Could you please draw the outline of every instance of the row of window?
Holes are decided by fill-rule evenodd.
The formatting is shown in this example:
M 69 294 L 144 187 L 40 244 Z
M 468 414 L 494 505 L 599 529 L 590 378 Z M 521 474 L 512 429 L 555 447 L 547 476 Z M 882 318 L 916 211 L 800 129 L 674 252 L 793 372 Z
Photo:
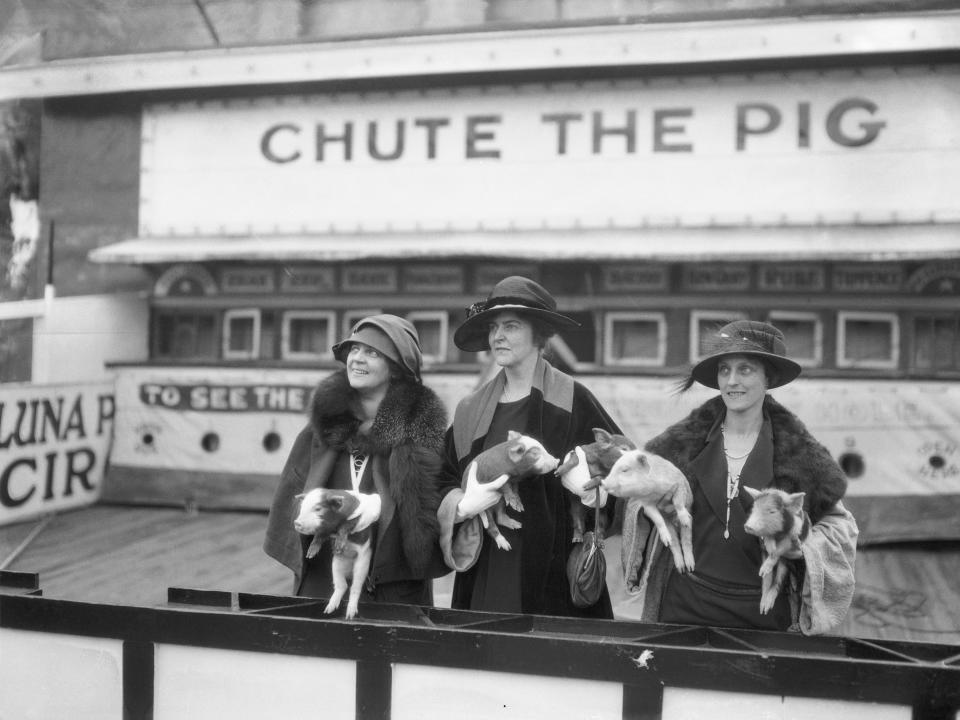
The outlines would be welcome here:
M 346 336 L 357 319 L 383 310 L 371 308 L 341 312 L 329 311 L 297 310 L 269 312 L 254 308 L 224 310 L 221 317 L 213 311 L 157 310 L 153 355 L 157 359 L 193 359 L 214 358 L 242 361 L 278 358 L 290 362 L 332 361 L 331 345 Z M 633 311 L 608 311 L 596 314 L 597 328 L 585 327 L 586 342 L 563 343 L 566 356 L 576 362 L 626 368 L 656 368 L 688 360 L 694 363 L 705 354 L 706 341 L 718 326 L 745 315 L 723 311 L 692 310 L 689 315 L 688 358 L 670 352 L 672 331 L 667 312 Z M 765 317 L 784 332 L 791 357 L 808 368 L 833 367 L 844 369 L 896 370 L 901 367 L 901 316 L 893 312 L 837 311 L 828 315 L 835 333 L 831 357 L 826 357 L 825 318 L 821 312 L 769 311 Z M 960 371 L 960 314 L 912 316 L 911 355 L 905 364 L 914 371 Z M 430 311 L 417 310 L 405 314 L 417 328 L 427 364 L 457 362 L 456 350 L 452 347 L 450 313 L 444 310 Z M 579 321 L 592 326 L 594 316 L 589 313 L 577 313 Z

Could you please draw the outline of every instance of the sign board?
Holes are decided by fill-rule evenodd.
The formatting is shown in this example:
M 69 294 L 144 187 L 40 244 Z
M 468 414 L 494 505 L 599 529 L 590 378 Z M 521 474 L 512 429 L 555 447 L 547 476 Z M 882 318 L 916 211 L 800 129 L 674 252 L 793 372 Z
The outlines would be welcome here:
M 267 97 L 144 106 L 141 178 L 140 235 L 277 235 L 674 226 L 678 225 L 815 224 L 928 221 L 957 210 L 955 192 L 960 178 L 960 66 L 938 66 L 643 79 Z
M 58 385 L 23 385 L 5 386 L 0 404 L 0 525 L 16 522 L 51 512 L 69 509 L 91 504 L 99 498 L 114 426 L 115 404 L 113 382 Z

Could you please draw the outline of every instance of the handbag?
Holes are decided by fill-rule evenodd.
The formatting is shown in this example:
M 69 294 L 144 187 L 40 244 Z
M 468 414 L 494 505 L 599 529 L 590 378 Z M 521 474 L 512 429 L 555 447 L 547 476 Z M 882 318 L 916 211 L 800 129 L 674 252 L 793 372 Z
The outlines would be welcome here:
M 575 607 L 584 608 L 594 605 L 600 598 L 605 586 L 606 563 L 603 551 L 604 537 L 600 517 L 599 501 L 595 510 L 595 519 L 594 530 L 584 533 L 583 541 L 575 546 L 571 552 L 567 564 L 567 573 L 572 601 Z

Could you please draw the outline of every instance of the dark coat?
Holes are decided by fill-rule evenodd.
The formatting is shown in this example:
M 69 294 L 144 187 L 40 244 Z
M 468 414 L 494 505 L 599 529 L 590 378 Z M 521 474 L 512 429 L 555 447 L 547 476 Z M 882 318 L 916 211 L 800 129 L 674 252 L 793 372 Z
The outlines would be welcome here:
M 393 380 L 368 433 L 362 436 L 358 431 L 360 423 L 350 408 L 351 389 L 344 371 L 339 371 L 322 380 L 315 391 L 311 405 L 310 422 L 297 438 L 284 467 L 270 512 L 264 547 L 266 553 L 291 569 L 295 576 L 294 588 L 298 587 L 302 571 L 303 549 L 300 536 L 292 526 L 298 510 L 296 495 L 327 484 L 339 453 L 358 451 L 371 457 L 373 477 L 382 502 L 375 553 L 368 578 L 375 583 L 432 578 L 448 572 L 439 554 L 437 510 L 440 500 L 435 480 L 440 468 L 444 434 L 447 424 L 446 408 L 433 390 L 415 381 Z
M 790 627 L 809 635 L 827 632 L 841 622 L 852 602 L 857 533 L 856 519 L 843 507 L 841 499 L 846 489 L 846 478 L 826 448 L 813 438 L 799 419 L 768 395 L 764 400 L 763 413 L 769 417 L 773 439 L 773 485 L 789 492 L 806 492 L 804 508 L 814 525 L 802 545 L 803 577 L 791 574 L 789 593 L 794 624 Z M 639 508 L 628 508 L 623 523 L 623 570 L 628 591 L 626 603 L 620 605 L 620 613 L 645 622 L 659 622 L 660 603 L 670 575 L 674 570 L 673 561 Z M 704 449 L 711 431 L 726 413 L 721 396 L 709 400 L 646 444 L 645 449 L 669 460 L 690 477 L 696 477 L 691 466 Z
M 524 508 L 522 521 L 525 539 L 521 561 L 521 605 L 524 613 L 612 618 L 609 595 L 606 590 L 596 605 L 581 610 L 572 604 L 566 573 L 566 563 L 573 546 L 569 504 L 580 501 L 566 490 L 553 472 L 543 476 L 526 479 L 517 485 Z M 594 441 L 592 428 L 599 427 L 616 433 L 619 429 L 594 396 L 582 385 L 550 368 L 557 378 L 565 379 L 566 390 L 551 397 L 535 384 L 531 391 L 527 425 L 523 433 L 540 441 L 548 452 L 561 460 L 570 449 Z M 483 450 L 486 433 L 469 440 L 469 451 L 459 459 L 455 435 L 467 421 L 464 409 L 483 394 L 486 386 L 462 401 L 448 435 L 443 474 L 444 507 L 441 511 L 441 523 L 448 538 L 453 532 L 452 513 L 459 498 L 462 476 L 471 461 Z M 450 566 L 458 571 L 453 589 L 452 606 L 459 609 L 469 608 L 477 566 L 473 564 L 480 551 L 480 543 L 489 541 L 486 533 L 470 529 L 472 519 L 457 528 L 461 539 L 452 541 L 462 552 Z M 472 557 L 461 565 L 459 558 Z

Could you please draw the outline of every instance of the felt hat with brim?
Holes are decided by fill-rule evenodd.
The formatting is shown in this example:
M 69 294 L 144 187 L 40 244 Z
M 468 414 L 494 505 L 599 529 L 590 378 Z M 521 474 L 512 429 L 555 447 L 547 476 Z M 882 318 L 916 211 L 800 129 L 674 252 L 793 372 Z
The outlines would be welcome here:
M 709 341 L 708 356 L 697 363 L 691 370 L 692 379 L 710 388 L 718 389 L 718 366 L 721 359 L 733 355 L 744 355 L 763 359 L 775 368 L 778 377 L 772 379 L 769 388 L 779 387 L 790 382 L 801 374 L 801 366 L 786 356 L 786 347 L 783 334 L 777 327 L 765 322 L 745 320 L 738 320 L 721 327 Z
M 354 325 L 349 336 L 332 347 L 334 358 L 345 363 L 351 346 L 355 343 L 362 343 L 373 348 L 391 360 L 412 376 L 419 379 L 422 362 L 422 352 L 417 331 L 410 321 L 392 314 L 381 314 L 363 318 Z
M 504 311 L 513 311 L 543 321 L 556 330 L 578 327 L 580 323 L 556 311 L 557 305 L 555 300 L 547 290 L 534 281 L 522 276 L 510 276 L 500 281 L 494 286 L 486 300 L 475 303 L 467 311 L 467 318 L 457 329 L 454 334 L 454 344 L 464 351 L 477 352 L 489 349 L 488 324 L 493 316 Z

